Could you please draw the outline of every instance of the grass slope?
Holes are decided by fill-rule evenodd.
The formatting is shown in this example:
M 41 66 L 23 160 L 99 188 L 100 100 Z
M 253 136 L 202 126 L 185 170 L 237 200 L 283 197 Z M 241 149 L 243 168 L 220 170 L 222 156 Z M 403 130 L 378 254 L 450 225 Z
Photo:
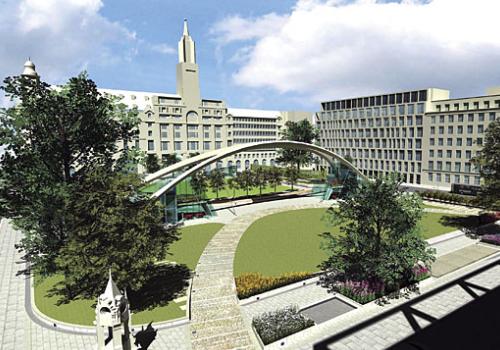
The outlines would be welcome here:
M 63 278 L 61 275 L 55 275 L 43 279 L 35 278 L 35 292 L 34 296 L 36 305 L 41 312 L 54 319 L 64 322 L 90 326 L 95 319 L 94 308 L 95 300 L 78 300 L 59 306 L 56 305 L 58 296 L 48 297 L 47 292 L 59 281 Z M 187 265 L 190 269 L 194 269 L 201 254 L 206 245 L 216 232 L 218 232 L 223 225 L 219 224 L 204 224 L 202 225 L 188 226 L 180 229 L 180 239 L 170 246 L 168 260 Z M 150 321 L 157 322 L 182 317 L 186 315 L 186 311 L 181 308 L 187 303 L 183 300 L 178 302 L 172 301 L 166 305 L 149 310 L 139 312 L 132 315 L 132 320 L 134 324 L 138 324 L 149 323 Z
M 268 276 L 275 276 L 288 272 L 297 272 L 302 271 L 313 272 L 318 271 L 317 265 L 327 258 L 324 251 L 320 249 L 321 239 L 318 234 L 327 231 L 334 233 L 339 233 L 338 227 L 328 226 L 327 222 L 322 219 L 326 209 L 302 209 L 269 215 L 254 222 L 247 230 L 239 242 L 234 263 L 234 275 L 237 276 L 245 272 L 258 272 Z M 424 213 L 421 223 L 422 235 L 425 239 L 456 230 L 454 225 L 446 225 L 440 222 L 442 217 L 451 215 L 434 213 Z

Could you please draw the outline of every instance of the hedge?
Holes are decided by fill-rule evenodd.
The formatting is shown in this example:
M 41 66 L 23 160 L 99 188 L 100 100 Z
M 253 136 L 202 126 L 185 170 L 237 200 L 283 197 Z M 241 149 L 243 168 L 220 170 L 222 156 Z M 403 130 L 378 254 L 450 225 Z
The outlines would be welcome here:
M 289 306 L 285 308 L 271 312 L 267 312 L 253 319 L 252 323 L 264 344 L 266 345 L 314 325 L 314 321 L 306 317 L 300 313 L 297 306 Z
M 259 273 L 245 273 L 235 278 L 238 298 L 242 299 L 271 290 L 286 285 L 306 279 L 313 276 L 311 273 L 305 272 L 295 272 L 293 273 L 286 273 L 276 277 L 264 276 Z

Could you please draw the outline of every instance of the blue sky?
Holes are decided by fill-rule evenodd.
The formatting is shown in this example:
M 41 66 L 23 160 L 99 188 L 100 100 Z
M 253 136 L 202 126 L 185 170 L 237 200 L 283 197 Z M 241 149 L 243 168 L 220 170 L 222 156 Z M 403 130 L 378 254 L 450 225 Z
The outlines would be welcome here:
M 183 18 L 188 18 L 191 34 L 197 45 L 197 56 L 200 67 L 202 95 L 207 98 L 222 98 L 232 107 L 318 111 L 320 101 L 332 99 L 418 88 L 435 87 L 450 89 L 452 96 L 482 95 L 487 87 L 500 85 L 500 31 L 497 16 L 500 11 L 500 1 L 492 0 L 265 0 L 244 1 L 230 0 L 140 0 L 0 0 L 0 76 L 19 74 L 26 57 L 31 56 L 44 80 L 51 83 L 61 83 L 84 69 L 103 88 L 174 93 L 177 43 L 181 35 Z

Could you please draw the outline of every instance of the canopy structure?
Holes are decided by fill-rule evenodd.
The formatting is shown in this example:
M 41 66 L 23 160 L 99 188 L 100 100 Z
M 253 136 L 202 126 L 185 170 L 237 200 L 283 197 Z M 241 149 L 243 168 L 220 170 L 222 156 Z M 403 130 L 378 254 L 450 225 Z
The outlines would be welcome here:
M 340 155 L 316 145 L 293 141 L 280 140 L 276 141 L 269 141 L 237 145 L 216 150 L 204 153 L 194 157 L 183 160 L 175 164 L 166 167 L 154 173 L 148 175 L 145 179 L 145 183 L 150 183 L 156 180 L 164 178 L 171 178 L 151 195 L 153 198 L 157 198 L 172 189 L 183 180 L 191 175 L 220 160 L 238 153 L 250 151 L 264 150 L 280 148 L 283 149 L 294 149 L 308 151 L 315 154 L 329 162 L 333 166 L 335 166 L 335 161 L 339 162 L 350 170 L 359 177 L 367 180 L 367 177 Z

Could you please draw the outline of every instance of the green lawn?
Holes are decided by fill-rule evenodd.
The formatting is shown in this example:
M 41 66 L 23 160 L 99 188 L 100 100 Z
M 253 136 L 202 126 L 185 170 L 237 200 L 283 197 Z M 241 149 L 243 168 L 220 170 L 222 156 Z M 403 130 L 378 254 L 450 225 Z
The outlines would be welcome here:
M 56 275 L 43 279 L 35 278 L 35 301 L 36 305 L 40 311 L 50 317 L 63 322 L 85 325 L 92 325 L 95 318 L 93 306 L 96 300 L 79 300 L 59 306 L 56 305 L 58 297 L 48 297 L 47 292 L 63 277 L 60 275 Z M 219 224 L 204 224 L 202 225 L 188 226 L 180 229 L 180 235 L 181 239 L 172 244 L 169 251 L 172 255 L 167 256 L 167 260 L 174 261 L 178 263 L 186 264 L 190 269 L 194 269 L 201 254 L 204 248 L 208 242 L 213 236 L 223 225 Z M 133 314 L 132 318 L 133 324 L 139 324 L 169 320 L 185 316 L 186 314 L 185 308 L 186 302 L 185 298 L 180 298 L 177 302 L 173 301 L 164 306 L 149 310 L 143 311 Z
M 176 186 L 176 190 L 178 195 L 193 195 L 193 191 L 190 184 L 188 179 L 185 179 Z M 159 189 L 163 186 L 164 182 L 160 181 L 157 181 L 141 189 L 145 192 L 149 193 L 153 193 Z M 233 196 L 233 190 L 230 190 L 227 186 L 219 192 L 219 198 L 225 198 L 223 197 L 232 198 Z M 216 194 L 210 187 L 205 194 L 205 198 L 209 200 L 217 198 Z M 267 186 L 262 189 L 262 194 L 273 193 L 275 188 L 271 186 Z M 247 195 L 246 191 L 242 190 L 236 190 L 234 193 L 235 198 L 245 196 Z M 288 186 L 280 185 L 276 187 L 276 192 L 281 192 L 289 190 L 291 188 Z M 259 188 L 254 188 L 249 191 L 249 195 L 259 195 Z
M 269 215 L 254 222 L 245 233 L 239 243 L 234 262 L 234 275 L 237 276 L 245 272 L 259 272 L 264 275 L 275 276 L 287 272 L 295 272 L 302 271 L 313 272 L 318 271 L 317 265 L 326 258 L 326 254 L 320 248 L 321 239 L 318 234 L 327 231 L 334 233 L 339 233 L 338 227 L 330 227 L 322 218 L 325 213 L 325 209 L 302 209 Z M 456 230 L 455 226 L 442 224 L 438 221 L 444 216 L 451 216 L 446 214 L 430 213 L 425 213 L 421 222 L 422 234 L 425 239 Z

